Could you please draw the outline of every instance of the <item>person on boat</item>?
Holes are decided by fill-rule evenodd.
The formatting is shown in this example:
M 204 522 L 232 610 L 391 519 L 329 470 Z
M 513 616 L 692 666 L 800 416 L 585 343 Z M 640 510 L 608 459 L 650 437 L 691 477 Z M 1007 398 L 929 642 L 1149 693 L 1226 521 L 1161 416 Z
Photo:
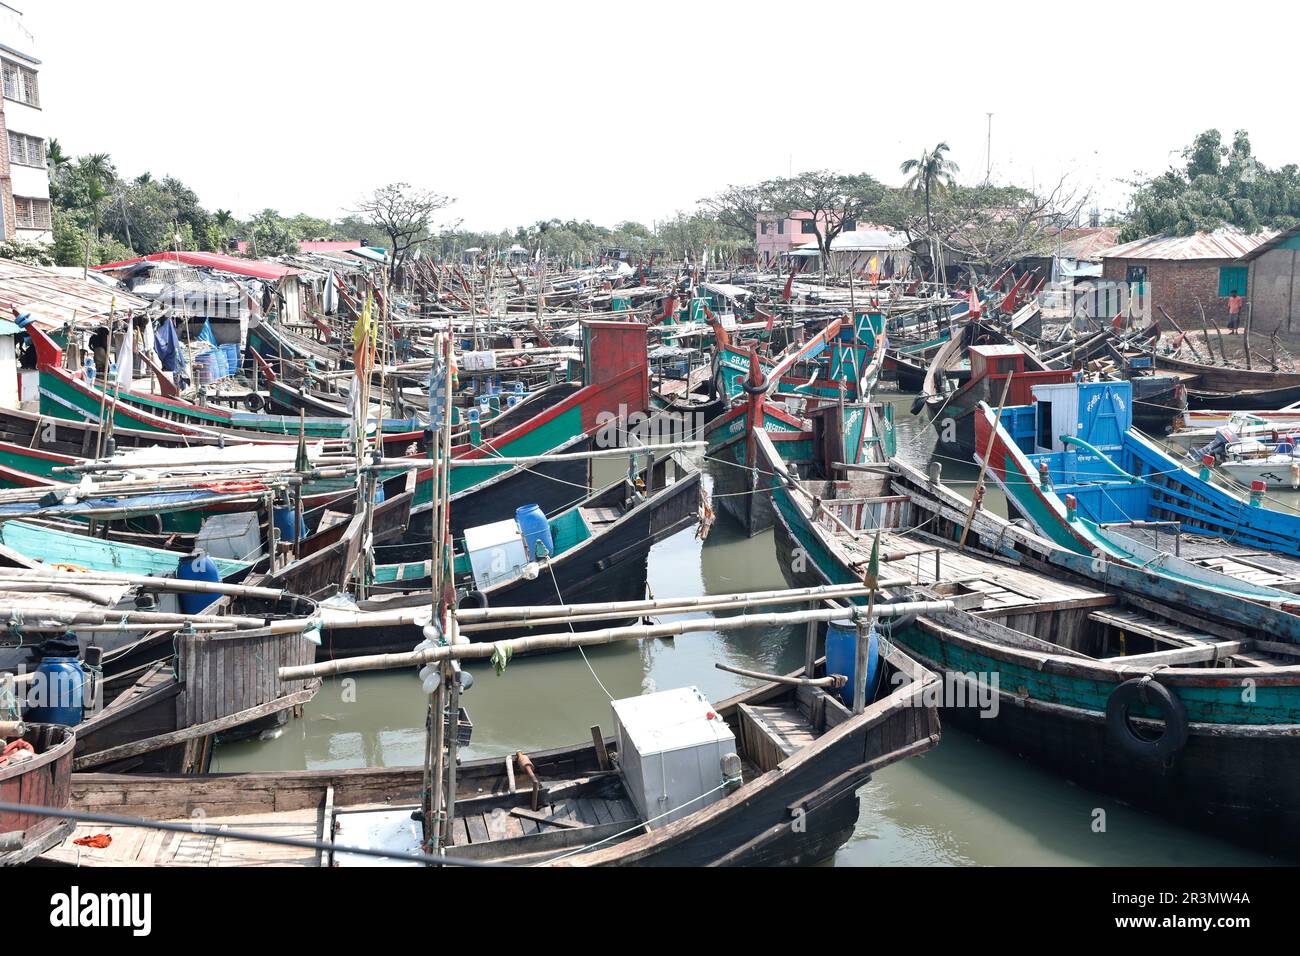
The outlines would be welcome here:
M 1242 302 L 1242 297 L 1238 295 L 1237 291 L 1233 289 L 1230 294 L 1228 301 L 1229 329 L 1232 334 L 1237 334 L 1240 318 L 1240 314 Z
M 108 357 L 109 331 L 107 327 L 101 325 L 91 335 L 89 339 L 89 345 L 91 349 L 96 369 L 96 380 L 103 382 L 108 373 L 109 361 Z

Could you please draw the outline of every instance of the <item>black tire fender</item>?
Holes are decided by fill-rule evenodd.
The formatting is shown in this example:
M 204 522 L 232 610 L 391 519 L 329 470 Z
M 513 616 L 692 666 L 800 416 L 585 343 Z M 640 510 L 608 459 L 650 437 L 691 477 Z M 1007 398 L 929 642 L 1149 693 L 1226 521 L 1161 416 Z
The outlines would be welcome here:
M 1107 737 L 1112 743 L 1131 757 L 1149 762 L 1168 763 L 1178 755 L 1186 744 L 1188 736 L 1188 722 L 1184 705 L 1172 690 L 1146 676 L 1125 681 L 1111 693 L 1106 706 Z M 1151 739 L 1141 735 L 1134 728 L 1130 720 L 1130 711 L 1135 706 L 1154 705 L 1165 725 L 1165 731 L 1160 737 Z
M 457 600 L 457 608 L 462 609 L 467 607 L 483 609 L 488 608 L 489 604 L 487 596 L 482 592 L 478 590 L 469 590 Z

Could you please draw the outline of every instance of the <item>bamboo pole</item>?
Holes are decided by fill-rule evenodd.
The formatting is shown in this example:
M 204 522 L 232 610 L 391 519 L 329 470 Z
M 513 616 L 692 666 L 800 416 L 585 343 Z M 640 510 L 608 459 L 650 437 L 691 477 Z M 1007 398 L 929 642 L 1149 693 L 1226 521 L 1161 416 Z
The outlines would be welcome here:
M 958 552 L 963 551 L 981 494 L 986 476 L 988 465 L 1012 379 L 1012 376 L 1009 372 L 1004 386 L 998 409 L 991 427 L 989 439 L 986 445 L 977 481 L 958 545 Z
M 510 620 L 506 623 L 498 620 L 461 624 L 459 630 L 464 633 L 477 633 L 521 626 L 537 628 L 549 626 L 560 626 L 570 623 L 624 619 L 632 615 L 625 609 L 612 609 L 579 615 L 569 614 L 541 614 L 535 619 L 526 618 Z M 808 603 L 807 595 L 797 594 L 741 603 L 727 600 L 712 602 L 707 601 L 686 605 L 655 606 L 646 609 L 658 617 L 695 612 L 725 611 L 737 607 L 746 607 L 755 605 L 774 606 L 789 604 Z M 832 595 L 838 599 L 844 599 L 869 596 L 870 590 L 864 587 L 858 587 Z M 909 578 L 887 581 L 888 586 L 904 586 L 912 582 Z M 545 605 L 536 609 L 541 613 L 550 609 Z
M 638 625 L 577 633 L 569 632 L 511 639 L 507 641 L 442 645 L 419 651 L 352 658 L 279 669 L 280 680 L 287 682 L 354 672 L 407 668 L 449 659 L 468 660 L 490 658 L 499 647 L 508 650 L 512 655 L 611 644 L 619 641 L 678 636 L 690 633 L 738 630 L 753 627 L 781 626 L 811 621 L 828 621 L 846 616 L 844 608 L 826 610 L 806 610 L 782 613 L 748 614 L 720 619 L 710 618 L 651 625 Z M 869 616 L 923 615 L 953 609 L 952 601 L 906 602 L 878 605 L 867 612 Z
M 716 662 L 715 668 L 722 671 L 767 682 L 793 686 L 822 687 L 820 688 L 837 689 L 843 687 L 848 680 L 842 675 L 833 675 L 823 678 L 797 678 L 748 670 Z

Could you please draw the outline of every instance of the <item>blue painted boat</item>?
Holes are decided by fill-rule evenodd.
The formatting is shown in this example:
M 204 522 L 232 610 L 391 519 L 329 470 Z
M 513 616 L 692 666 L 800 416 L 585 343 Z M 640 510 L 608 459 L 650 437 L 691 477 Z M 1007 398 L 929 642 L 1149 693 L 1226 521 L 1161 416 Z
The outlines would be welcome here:
M 1137 568 L 1177 583 L 1197 585 L 1224 594 L 1281 606 L 1294 605 L 1296 595 L 1255 581 L 1217 574 L 1208 566 L 1216 557 L 1264 552 L 1273 556 L 1262 570 L 1284 575 L 1300 569 L 1291 559 L 1300 555 L 1300 515 L 1271 510 L 1212 481 L 1208 473 L 1175 459 L 1132 426 L 1132 390 L 1129 382 L 1047 384 L 1032 388 L 1034 404 L 1005 408 L 999 422 L 986 404 L 976 418 L 978 456 L 988 452 L 988 473 L 1006 492 L 1009 501 L 1044 536 L 1066 551 Z M 1184 551 L 1183 536 L 1196 536 L 1185 548 L 1195 560 L 1171 552 Z
M 878 539 L 883 599 L 936 596 L 952 600 L 958 608 L 891 625 L 883 635 L 927 668 L 943 674 L 943 718 L 1072 780 L 1182 823 L 1215 832 L 1290 858 L 1300 854 L 1300 618 L 1279 607 L 1262 605 L 1117 562 L 1098 562 L 976 507 L 965 549 L 954 548 L 971 513 L 970 503 L 937 480 L 897 462 L 885 489 L 830 489 L 795 479 L 760 432 L 760 459 L 779 479 L 773 491 L 780 562 L 791 585 L 860 582 Z

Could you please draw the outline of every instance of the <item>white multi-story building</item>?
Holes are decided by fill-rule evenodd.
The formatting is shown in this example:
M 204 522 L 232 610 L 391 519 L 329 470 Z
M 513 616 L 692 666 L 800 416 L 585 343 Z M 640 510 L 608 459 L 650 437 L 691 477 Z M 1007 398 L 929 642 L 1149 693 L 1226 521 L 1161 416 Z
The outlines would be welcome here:
M 0 143 L 3 160 L 0 164 L 0 189 L 3 193 L 3 238 L 45 242 L 52 240 L 49 177 L 47 162 L 47 124 L 42 107 L 38 77 L 42 62 L 35 56 L 35 39 L 26 28 L 19 10 L 0 1 L 0 62 L 3 78 L 3 98 L 0 102 Z

